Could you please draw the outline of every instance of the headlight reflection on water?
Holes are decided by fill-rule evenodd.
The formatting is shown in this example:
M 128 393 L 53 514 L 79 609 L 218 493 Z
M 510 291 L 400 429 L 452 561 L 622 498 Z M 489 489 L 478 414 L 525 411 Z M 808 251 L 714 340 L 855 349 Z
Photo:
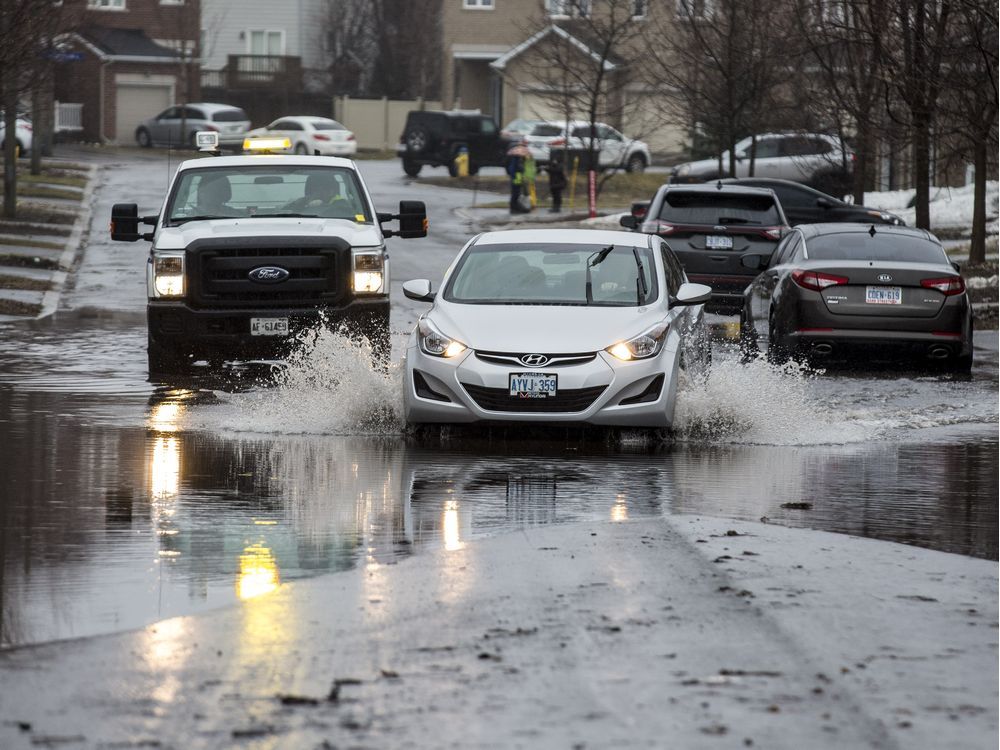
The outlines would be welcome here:
M 254 598 L 271 592 L 277 589 L 280 583 L 279 573 L 276 559 L 272 551 L 262 543 L 258 542 L 245 548 L 239 558 L 239 570 L 236 586 L 238 597 L 242 600 Z

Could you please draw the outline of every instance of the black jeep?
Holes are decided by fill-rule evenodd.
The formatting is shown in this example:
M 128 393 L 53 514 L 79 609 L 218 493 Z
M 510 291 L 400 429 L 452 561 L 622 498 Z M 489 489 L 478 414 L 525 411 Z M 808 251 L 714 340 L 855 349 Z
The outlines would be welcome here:
M 457 176 L 458 170 L 455 159 L 465 148 L 469 157 L 469 174 L 475 174 L 481 166 L 503 166 L 511 142 L 502 137 L 496 123 L 491 117 L 477 112 L 455 111 L 410 111 L 397 150 L 401 158 L 404 172 L 411 177 L 416 177 L 424 165 L 435 166 L 447 166 L 451 176 Z

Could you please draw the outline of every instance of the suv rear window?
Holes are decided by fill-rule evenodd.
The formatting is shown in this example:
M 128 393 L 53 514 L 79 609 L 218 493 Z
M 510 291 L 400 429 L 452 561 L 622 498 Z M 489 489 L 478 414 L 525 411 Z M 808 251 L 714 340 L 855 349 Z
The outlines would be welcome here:
M 696 192 L 668 192 L 664 199 L 659 218 L 672 223 L 685 224 L 736 225 L 747 224 L 775 226 L 782 223 L 773 198 L 767 195 L 749 195 Z
M 552 137 L 561 135 L 563 131 L 563 126 L 552 125 L 548 124 L 542 124 L 537 126 L 529 133 L 533 136 Z
M 918 237 L 885 233 L 878 233 L 873 237 L 866 232 L 852 232 L 819 236 L 808 240 L 806 246 L 807 257 L 811 260 L 883 260 L 922 263 L 946 263 L 947 259 L 941 246 L 934 242 Z
M 250 120 L 243 110 L 234 108 L 235 109 L 223 110 L 216 112 L 212 115 L 212 120 L 216 122 L 237 122 Z

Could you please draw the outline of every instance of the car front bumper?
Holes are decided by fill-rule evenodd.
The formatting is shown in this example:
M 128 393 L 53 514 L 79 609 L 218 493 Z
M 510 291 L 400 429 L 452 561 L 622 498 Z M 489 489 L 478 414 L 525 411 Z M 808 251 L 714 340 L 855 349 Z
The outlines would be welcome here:
M 415 335 L 411 337 L 406 356 L 404 392 L 406 420 L 411 423 L 464 423 L 487 422 L 548 424 L 584 424 L 625 427 L 670 428 L 673 421 L 679 361 L 676 343 L 669 341 L 659 355 L 650 359 L 621 362 L 604 352 L 598 352 L 591 361 L 582 364 L 553 367 L 532 367 L 492 363 L 479 358 L 474 350 L 468 350 L 452 360 L 427 355 L 418 348 Z M 556 397 L 522 400 L 508 395 L 510 374 L 538 372 L 558 375 Z M 621 403 L 630 399 L 638 402 Z

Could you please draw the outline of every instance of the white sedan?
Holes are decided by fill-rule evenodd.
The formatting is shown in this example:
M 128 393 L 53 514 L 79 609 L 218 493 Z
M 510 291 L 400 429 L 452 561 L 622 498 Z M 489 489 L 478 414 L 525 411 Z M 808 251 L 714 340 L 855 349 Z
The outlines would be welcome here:
M 265 127 L 251 130 L 246 136 L 265 136 L 288 137 L 291 144 L 290 151 L 300 154 L 349 157 L 356 154 L 358 146 L 355 134 L 334 119 L 310 116 L 289 116 L 278 119 Z
M 680 370 L 705 371 L 710 360 L 710 343 L 701 307 L 711 296 L 710 287 L 688 283 L 682 267 L 665 242 L 658 237 L 627 232 L 565 229 L 499 231 L 482 234 L 470 240 L 446 274 L 440 292 L 434 293 L 427 279 L 409 281 L 402 287 L 407 298 L 434 303 L 409 338 L 405 363 L 405 416 L 409 423 L 530 422 L 661 428 L 671 428 Z

